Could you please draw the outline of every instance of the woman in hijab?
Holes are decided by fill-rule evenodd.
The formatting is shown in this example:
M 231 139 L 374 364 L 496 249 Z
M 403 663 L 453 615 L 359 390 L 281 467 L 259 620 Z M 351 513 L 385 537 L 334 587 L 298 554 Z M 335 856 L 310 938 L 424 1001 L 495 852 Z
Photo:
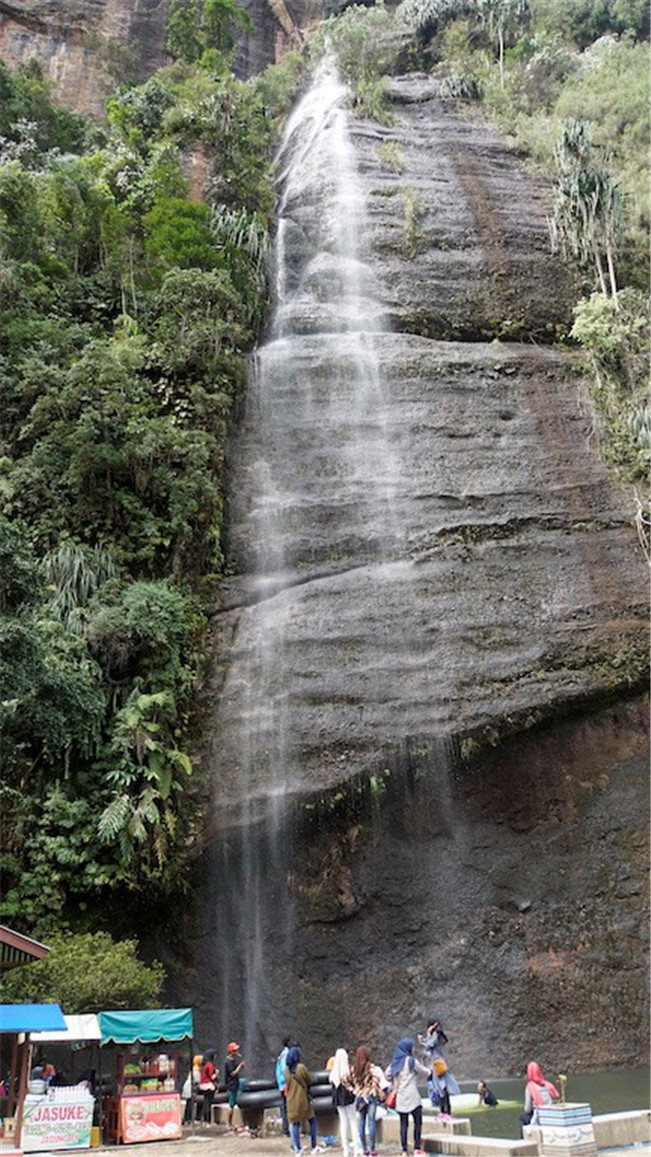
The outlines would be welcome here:
M 422 1101 L 417 1082 L 419 1076 L 426 1080 L 431 1077 L 431 1072 L 413 1056 L 414 1040 L 410 1038 L 404 1038 L 396 1044 L 388 1074 L 392 1080 L 397 1093 L 396 1108 L 400 1118 L 400 1133 L 402 1157 L 409 1157 L 407 1148 L 409 1113 L 414 1117 L 414 1154 L 424 1154 L 421 1147 L 422 1125 Z
M 316 1116 L 309 1095 L 309 1087 L 311 1083 L 311 1074 L 301 1060 L 301 1049 L 297 1046 L 289 1047 L 285 1070 L 287 1113 L 290 1130 L 292 1153 L 301 1154 L 301 1125 L 303 1121 L 308 1120 L 312 1157 L 323 1152 L 317 1145 L 317 1127 Z
M 540 1107 L 551 1105 L 554 1099 L 558 1099 L 560 1094 L 553 1084 L 545 1079 L 537 1062 L 530 1062 L 527 1067 L 527 1081 L 525 1087 L 524 1110 L 520 1117 L 521 1126 L 536 1122 L 536 1110 Z
M 355 1097 L 351 1089 L 352 1081 L 348 1055 L 345 1049 L 339 1047 L 335 1052 L 332 1065 L 329 1071 L 329 1079 L 333 1087 L 333 1105 L 336 1109 L 339 1119 L 341 1144 L 344 1157 L 349 1157 L 349 1138 L 352 1142 L 353 1157 L 361 1157 L 361 1153 L 355 1104 Z
M 370 1049 L 361 1045 L 356 1051 L 351 1073 L 361 1148 L 366 1157 L 377 1157 L 376 1142 L 376 1117 L 378 1104 L 383 1098 L 387 1082 L 382 1069 L 371 1061 Z M 366 1144 L 367 1126 L 368 1128 L 368 1148 Z
M 424 1059 L 432 1069 L 432 1083 L 434 1091 L 438 1094 L 438 1102 L 440 1107 L 439 1120 L 448 1120 L 451 1116 L 451 1108 L 450 1095 L 456 1095 L 460 1094 L 460 1088 L 448 1064 L 447 1049 L 448 1039 L 439 1021 L 435 1018 L 429 1018 L 427 1026 L 427 1036 L 419 1036 L 419 1040 L 425 1051 Z

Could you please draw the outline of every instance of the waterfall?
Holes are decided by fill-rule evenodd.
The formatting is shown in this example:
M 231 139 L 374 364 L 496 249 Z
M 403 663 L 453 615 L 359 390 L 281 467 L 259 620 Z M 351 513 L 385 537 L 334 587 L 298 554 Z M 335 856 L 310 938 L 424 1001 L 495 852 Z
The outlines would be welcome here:
M 591 965 L 613 943 L 631 944 L 632 912 L 620 897 L 643 897 L 641 805 L 649 778 L 642 708 L 584 711 L 589 704 L 609 702 L 620 657 L 627 679 L 647 609 L 626 496 L 613 488 L 589 443 L 573 359 L 542 341 L 551 323 L 567 327 L 572 296 L 557 265 L 548 258 L 544 192 L 487 129 L 461 119 L 437 97 L 434 78 L 415 79 L 413 100 L 396 99 L 390 127 L 349 118 L 344 86 L 326 65 L 289 120 L 278 154 L 278 214 L 274 258 L 274 307 L 265 344 L 256 356 L 229 456 L 227 578 L 220 584 L 209 700 L 215 703 L 204 755 L 215 793 L 187 926 L 188 972 L 179 987 L 197 1011 L 197 1044 L 240 1042 L 252 1076 L 269 1075 L 283 1035 L 298 1034 L 311 1067 L 321 1068 L 333 1045 L 366 1042 L 387 1060 L 392 1041 L 418 1029 L 433 1010 L 451 1025 L 457 1071 L 479 1072 L 489 1054 L 504 1071 L 515 1071 L 533 1037 L 553 1051 L 559 1022 L 588 1042 L 611 997 Z M 638 953 L 626 995 L 628 1056 L 638 1048 L 644 965 Z M 608 863 L 614 884 L 600 941 L 605 862 L 631 828 L 640 851 L 635 869 L 628 851 Z M 565 951 L 577 926 L 581 951 Z M 579 1009 L 582 990 L 599 996 Z M 513 327 L 526 341 L 503 340 Z M 549 1006 L 564 1014 L 548 1025 Z M 559 856 L 574 868 L 559 874 Z
M 265 985 L 267 954 L 271 949 L 292 960 L 294 928 L 285 882 L 288 868 L 287 805 L 294 791 L 288 753 L 294 742 L 289 707 L 295 683 L 307 677 L 291 669 L 287 646 L 294 629 L 293 590 L 365 562 L 379 569 L 396 566 L 401 533 L 394 510 L 400 470 L 390 442 L 377 339 L 386 329 L 378 284 L 365 256 L 366 204 L 348 128 L 347 93 L 331 61 L 325 63 L 288 120 L 277 158 L 278 221 L 274 258 L 274 308 L 269 339 L 252 363 L 231 520 L 231 548 L 246 575 L 245 608 L 238 617 L 234 647 L 241 661 L 229 666 L 221 696 L 218 732 L 216 813 L 227 815 L 237 835 L 223 836 L 213 877 L 228 879 L 225 899 L 218 902 L 216 937 L 223 1001 L 221 1038 L 243 1040 L 249 1053 L 266 1066 L 277 1040 L 269 1039 L 264 1020 L 274 996 Z M 268 896 L 272 879 L 274 914 L 261 910 L 262 887 Z M 370 663 L 366 678 L 370 690 L 381 676 Z M 234 959 L 227 948 L 234 940 L 239 945 Z M 247 506 L 236 507 L 244 492 Z

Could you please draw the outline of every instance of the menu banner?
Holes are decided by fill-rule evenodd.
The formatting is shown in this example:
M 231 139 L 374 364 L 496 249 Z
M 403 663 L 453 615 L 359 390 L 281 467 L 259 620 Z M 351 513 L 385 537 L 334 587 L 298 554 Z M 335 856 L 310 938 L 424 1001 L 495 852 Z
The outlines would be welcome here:
M 120 1130 L 122 1143 L 133 1143 L 178 1138 L 182 1137 L 181 1120 L 181 1105 L 179 1093 L 161 1093 L 150 1095 L 122 1096 L 120 1100 Z
M 32 1102 L 28 1096 L 24 1104 L 21 1144 L 23 1152 L 31 1152 L 90 1147 L 94 1102 L 92 1098 L 86 1098 L 55 1103 L 48 1096 Z

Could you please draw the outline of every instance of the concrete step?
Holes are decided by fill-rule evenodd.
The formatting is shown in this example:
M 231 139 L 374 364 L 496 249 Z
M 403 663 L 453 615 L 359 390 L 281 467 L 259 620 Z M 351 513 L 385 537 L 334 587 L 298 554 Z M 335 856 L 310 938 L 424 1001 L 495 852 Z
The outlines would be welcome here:
M 451 1137 L 458 1135 L 470 1135 L 471 1131 L 470 1119 L 466 1117 L 453 1117 L 446 1121 L 440 1121 L 430 1113 L 423 1116 L 423 1133 L 439 1134 Z M 378 1118 L 378 1140 L 385 1143 L 400 1142 L 400 1122 L 399 1117 L 395 1112 Z
M 536 1141 L 529 1141 L 467 1135 L 451 1135 L 447 1133 L 437 1133 L 427 1132 L 422 1139 L 422 1147 L 429 1153 L 444 1154 L 450 1157 L 537 1157 L 539 1151 Z

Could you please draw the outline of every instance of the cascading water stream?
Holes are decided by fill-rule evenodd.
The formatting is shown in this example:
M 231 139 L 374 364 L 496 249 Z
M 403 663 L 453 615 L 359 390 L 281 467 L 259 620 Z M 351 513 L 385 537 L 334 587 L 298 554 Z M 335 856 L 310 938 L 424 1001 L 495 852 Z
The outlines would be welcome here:
M 372 270 L 364 259 L 365 200 L 348 128 L 346 93 L 331 62 L 326 62 L 288 121 L 277 159 L 279 204 L 275 262 L 275 305 L 270 340 L 256 355 L 249 382 L 249 421 L 264 434 L 247 470 L 248 506 L 244 517 L 234 518 L 232 535 L 246 534 L 250 600 L 256 616 L 241 615 L 236 648 L 249 656 L 227 675 L 223 691 L 225 748 L 235 753 L 218 784 L 218 809 L 233 796 L 238 813 L 234 826 L 244 835 L 238 858 L 227 852 L 232 880 L 232 901 L 216 915 L 225 946 L 233 940 L 239 920 L 247 921 L 247 935 L 235 961 L 226 950 L 220 963 L 224 1002 L 223 1038 L 242 1035 L 249 1051 L 266 1057 L 274 1042 L 264 1042 L 264 1013 L 274 995 L 265 989 L 265 923 L 260 892 L 275 875 L 279 895 L 273 928 L 286 960 L 292 957 L 293 922 L 284 887 L 286 867 L 280 845 L 284 811 L 293 786 L 288 778 L 286 753 L 291 741 L 287 708 L 296 674 L 289 667 L 287 642 L 293 630 L 291 588 L 347 569 L 349 558 L 381 570 L 396 563 L 401 535 L 394 509 L 400 471 L 388 435 L 383 384 L 376 341 L 385 328 L 379 290 Z M 380 677 L 369 663 L 367 684 Z M 239 993 L 244 1006 L 232 1023 Z

